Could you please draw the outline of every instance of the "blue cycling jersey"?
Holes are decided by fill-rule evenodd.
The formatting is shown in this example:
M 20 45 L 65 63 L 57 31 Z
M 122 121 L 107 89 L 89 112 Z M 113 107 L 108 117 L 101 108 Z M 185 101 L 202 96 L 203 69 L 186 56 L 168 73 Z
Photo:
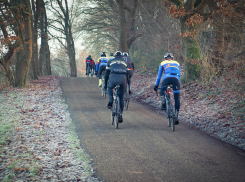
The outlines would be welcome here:
M 158 77 L 157 75 L 156 85 L 159 86 L 160 80 L 162 76 L 163 71 L 164 71 L 164 75 L 162 79 L 163 80 L 168 77 L 174 77 L 178 79 L 180 81 L 181 74 L 180 73 L 180 65 L 177 61 L 171 60 L 165 60 L 161 62 L 159 66 Z
M 105 66 L 106 66 L 108 62 L 108 58 L 106 57 L 101 57 L 100 59 L 99 57 L 98 63 L 96 67 L 96 71 L 98 71 L 100 66 L 104 65 Z

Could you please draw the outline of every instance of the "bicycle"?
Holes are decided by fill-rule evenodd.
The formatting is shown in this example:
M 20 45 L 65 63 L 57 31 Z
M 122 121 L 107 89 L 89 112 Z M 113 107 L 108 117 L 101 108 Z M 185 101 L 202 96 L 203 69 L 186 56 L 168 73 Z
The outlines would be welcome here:
M 91 77 L 93 77 L 94 73 L 94 66 L 92 66 L 91 73 Z
M 165 107 L 166 105 L 165 111 L 167 115 L 168 121 L 168 125 L 170 128 L 170 125 L 173 132 L 175 131 L 175 114 L 173 104 L 171 97 L 171 95 L 170 95 L 172 91 L 172 85 L 168 85 L 168 86 L 163 87 L 167 89 L 163 90 L 165 91 Z M 161 95 L 161 102 L 162 100 L 161 104 L 163 103 L 164 99 L 163 95 L 162 97 Z M 156 90 L 156 95 L 158 96 L 157 92 Z M 162 88 L 157 88 L 160 89 Z
M 102 85 L 101 89 L 102 95 L 105 99 L 106 97 L 107 90 L 105 88 L 104 90 L 105 81 L 104 74 L 105 76 L 105 71 L 102 71 L 101 78 L 102 76 Z
M 128 82 L 126 82 L 126 90 L 124 98 L 124 105 L 126 111 L 128 108 L 129 103 L 130 101 L 129 88 Z
M 114 87 L 113 92 L 113 107 L 111 108 L 112 112 L 111 117 L 112 125 L 115 124 L 115 129 L 118 129 L 119 120 L 120 110 L 120 103 L 118 93 L 118 89 L 119 91 L 120 85 L 118 84 Z
M 86 64 L 86 73 L 87 77 L 89 77 L 90 69 L 90 64 L 92 63 L 88 62 Z

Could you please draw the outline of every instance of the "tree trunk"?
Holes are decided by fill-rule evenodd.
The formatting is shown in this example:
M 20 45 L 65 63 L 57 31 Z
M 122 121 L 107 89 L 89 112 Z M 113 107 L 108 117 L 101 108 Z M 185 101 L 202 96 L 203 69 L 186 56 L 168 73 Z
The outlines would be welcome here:
M 196 38 L 196 37 L 187 36 L 182 38 L 183 45 L 183 49 L 184 57 L 186 58 L 184 61 L 184 77 L 187 79 L 192 80 L 197 78 L 200 74 L 200 65 L 195 64 L 191 64 L 191 60 L 196 60 L 201 58 L 201 52 L 199 44 Z M 182 34 L 186 32 L 187 31 L 194 31 L 192 30 L 196 27 L 188 28 L 185 24 L 185 19 L 181 19 L 180 21 L 181 25 L 181 32 Z
M 40 5 L 39 0 L 36 0 L 36 4 L 35 5 L 34 0 L 32 0 L 32 6 L 34 18 L 33 26 L 32 33 L 33 31 L 33 36 L 32 40 L 33 44 L 32 49 L 33 49 L 32 54 L 32 63 L 33 75 L 34 79 L 38 79 L 37 63 L 38 59 L 38 45 L 37 41 L 38 37 L 38 23 L 40 12 Z
M 127 25 L 125 17 L 124 2 L 124 0 L 117 0 L 118 5 L 119 9 L 119 19 L 120 23 L 119 42 L 119 51 L 126 52 L 128 52 L 127 41 Z
M 23 20 L 24 30 L 20 30 L 20 38 L 22 42 L 23 50 L 18 53 L 17 60 L 16 69 L 15 86 L 25 86 L 28 73 L 28 70 L 30 63 L 32 55 L 32 34 L 31 15 L 31 10 L 30 1 L 28 0 L 19 0 L 19 1 L 22 6 L 24 10 L 25 11 L 22 11 Z

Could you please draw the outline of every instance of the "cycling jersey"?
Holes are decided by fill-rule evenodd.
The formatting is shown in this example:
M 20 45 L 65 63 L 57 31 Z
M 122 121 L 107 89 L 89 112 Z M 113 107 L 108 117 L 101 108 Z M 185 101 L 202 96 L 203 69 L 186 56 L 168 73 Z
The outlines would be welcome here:
M 160 80 L 162 76 L 163 70 L 164 72 L 164 76 L 163 74 L 162 82 L 167 78 L 174 78 L 178 80 L 179 83 L 180 81 L 180 76 L 181 78 L 180 71 L 180 66 L 178 62 L 173 60 L 165 60 L 161 62 L 159 66 L 158 77 L 157 75 L 156 85 L 159 86 Z M 178 93 L 180 92 L 180 88 L 176 89 L 174 87 L 174 93 Z
M 96 72 L 98 72 L 100 66 L 104 65 L 105 66 L 106 66 L 108 62 L 108 58 L 106 57 L 101 57 L 99 58 L 97 63 L 98 63 L 96 67 Z
M 130 70 L 134 70 L 134 65 L 132 59 L 130 57 L 124 56 L 123 58 L 127 64 L 128 66 L 129 71 Z

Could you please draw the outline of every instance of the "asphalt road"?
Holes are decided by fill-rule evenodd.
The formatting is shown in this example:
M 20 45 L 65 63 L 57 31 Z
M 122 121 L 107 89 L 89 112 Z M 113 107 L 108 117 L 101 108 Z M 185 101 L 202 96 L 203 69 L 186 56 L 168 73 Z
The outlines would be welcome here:
M 76 131 L 81 141 L 81 145 L 91 157 L 94 163 L 94 167 L 96 174 L 102 181 L 111 182 L 131 182 L 142 181 L 153 182 L 162 181 L 167 182 L 172 181 L 201 182 L 199 181 L 209 182 L 213 181 L 232 182 L 245 181 L 245 152 L 208 135 L 201 131 L 189 127 L 182 123 L 176 127 L 176 131 L 172 132 L 168 126 L 166 117 L 157 113 L 155 109 L 150 106 L 141 104 L 135 101 L 130 102 L 128 111 L 124 111 L 123 116 L 124 122 L 119 124 L 119 129 L 115 129 L 110 120 L 111 111 L 107 109 L 108 97 L 104 99 L 98 86 L 98 78 L 93 78 L 82 77 L 78 78 L 64 78 L 62 82 L 62 87 L 67 103 L 68 103 L 73 121 L 76 126 Z

